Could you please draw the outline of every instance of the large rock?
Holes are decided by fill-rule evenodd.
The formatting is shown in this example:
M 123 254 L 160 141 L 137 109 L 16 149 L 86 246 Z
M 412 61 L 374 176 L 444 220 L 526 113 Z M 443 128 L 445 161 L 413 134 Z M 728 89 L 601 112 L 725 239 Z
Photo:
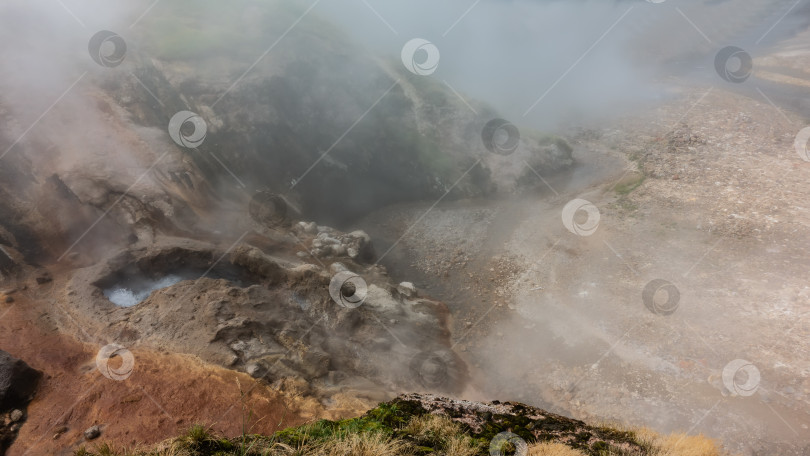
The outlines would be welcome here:
M 41 377 L 41 373 L 27 365 L 25 362 L 12 356 L 7 352 L 0 350 L 0 412 L 23 406 L 28 403 L 30 399 L 36 390 Z
M 20 359 L 15 358 L 5 351 L 0 350 L 0 455 L 4 454 L 7 449 L 16 438 L 25 418 L 25 414 L 23 410 L 36 390 L 41 376 L 40 372 L 32 368 Z

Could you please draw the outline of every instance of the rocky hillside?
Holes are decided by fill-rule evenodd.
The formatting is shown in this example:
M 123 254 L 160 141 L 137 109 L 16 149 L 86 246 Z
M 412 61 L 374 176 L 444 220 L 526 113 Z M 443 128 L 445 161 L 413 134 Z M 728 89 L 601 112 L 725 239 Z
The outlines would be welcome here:
M 71 451 L 77 444 L 102 435 L 119 443 L 152 442 L 176 434 L 203 406 L 227 400 L 193 395 L 195 386 L 209 392 L 231 377 L 266 402 L 265 415 L 276 419 L 282 403 L 292 411 L 287 421 L 296 424 L 308 415 L 300 409 L 353 411 L 415 388 L 454 394 L 466 386 L 468 369 L 451 348 L 446 307 L 408 283 L 389 278 L 370 237 L 362 231 L 340 230 L 362 215 L 390 203 L 445 197 L 453 199 L 514 191 L 525 185 L 526 168 L 512 169 L 487 140 L 496 112 L 479 102 L 465 103 L 440 82 L 410 73 L 398 59 L 377 58 L 317 15 L 288 32 L 284 31 L 304 10 L 285 2 L 240 2 L 239 8 L 214 2 L 199 10 L 197 2 L 180 1 L 147 18 L 125 37 L 103 32 L 90 41 L 91 56 L 47 74 L 51 79 L 79 78 L 29 135 L 24 121 L 30 100 L 19 100 L 17 89 L 0 92 L 0 291 L 4 349 L 44 372 L 40 395 L 28 409 L 25 426 L 7 422 L 19 435 L 10 453 Z M 542 173 L 572 165 L 571 149 L 564 140 L 525 129 L 516 155 Z M 2 37 L 27 36 L 17 25 L 37 15 L 17 2 L 0 7 L 9 24 Z M 133 431 L 123 410 L 145 398 L 157 406 L 144 431 Z M 18 81 L 15 72 L 3 73 L 3 82 L 38 94 L 40 80 Z M 168 365 L 185 388 L 168 385 L 158 374 Z M 134 394 L 119 391 L 132 376 L 138 384 Z M 116 49 L 92 54 L 94 39 Z M 91 384 L 99 392 L 84 396 L 82 386 Z M 67 390 L 77 395 L 77 402 L 64 403 Z M 283 46 L 266 47 L 283 33 Z M 179 363 L 167 360 L 176 354 L 190 357 Z M 311 400 L 316 406 L 291 406 Z
M 157 231 L 192 238 L 204 232 L 233 230 L 230 214 L 241 209 L 256 191 L 267 190 L 280 194 L 304 216 L 324 224 L 343 225 L 372 210 L 394 202 L 484 195 L 513 190 L 526 170 L 517 175 L 498 156 L 486 150 L 481 131 L 498 113 L 474 100 L 475 113 L 441 82 L 409 73 L 399 60 L 380 59 L 315 14 L 284 35 L 283 46 L 266 48 L 303 11 L 287 3 L 242 2 L 241 8 L 206 1 L 207 9 L 185 1 L 173 3 L 168 12 L 148 18 L 126 40 L 124 63 L 97 65 L 89 59 L 74 71 L 87 70 L 79 87 L 38 126 L 41 134 L 16 141 L 24 127 L 17 118 L 21 107 L 14 97 L 0 95 L 0 150 L 6 150 L 0 169 L 0 211 L 3 215 L 0 236 L 3 269 L 19 253 L 26 262 L 62 259 L 66 250 L 91 254 L 109 243 L 120 245 L 147 239 Z M 541 173 L 571 165 L 571 149 L 562 141 L 527 130 L 522 131 L 523 146 L 519 152 Z M 249 7 L 251 15 L 235 14 Z M 21 12 L 9 5 L 9 14 Z

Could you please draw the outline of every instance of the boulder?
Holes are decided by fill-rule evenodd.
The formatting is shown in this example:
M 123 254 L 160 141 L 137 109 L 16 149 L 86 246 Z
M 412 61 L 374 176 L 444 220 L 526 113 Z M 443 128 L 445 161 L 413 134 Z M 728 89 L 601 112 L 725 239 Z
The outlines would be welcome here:
M 411 282 L 401 282 L 397 287 L 397 291 L 402 295 L 409 298 L 415 297 L 417 293 L 416 288 Z
M 0 411 L 4 411 L 23 406 L 28 403 L 30 399 L 36 390 L 42 374 L 29 366 L 23 361 L 12 356 L 4 351 L 0 350 Z
M 24 412 L 23 411 L 18 409 L 13 409 L 9 416 L 11 422 L 14 423 L 18 422 L 22 420 L 24 416 Z
M 54 280 L 49 272 L 42 272 L 44 273 L 38 275 L 35 279 L 37 284 L 41 285 L 52 282 Z
M 86 440 L 92 440 L 98 438 L 101 434 L 101 430 L 99 426 L 98 425 L 94 425 L 84 431 L 84 436 Z

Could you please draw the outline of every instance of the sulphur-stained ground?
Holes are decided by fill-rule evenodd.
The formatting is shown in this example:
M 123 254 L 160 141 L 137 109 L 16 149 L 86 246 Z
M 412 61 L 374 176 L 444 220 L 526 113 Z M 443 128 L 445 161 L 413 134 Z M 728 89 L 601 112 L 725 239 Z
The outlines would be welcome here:
M 770 97 L 717 84 L 684 87 L 660 108 L 610 122 L 600 129 L 572 133 L 578 167 L 565 175 L 538 176 L 536 192 L 488 202 L 468 201 L 439 204 L 424 216 L 430 206 L 404 206 L 375 213 L 364 222 L 374 237 L 398 243 L 386 259 L 390 269 L 421 277 L 417 284 L 450 303 L 455 344 L 473 368 L 474 383 L 466 397 L 525 401 L 580 418 L 616 420 L 663 430 L 702 433 L 721 440 L 728 449 L 738 454 L 807 454 L 810 442 L 810 316 L 810 289 L 807 278 L 810 231 L 810 165 L 794 149 L 794 138 L 808 121 L 800 114 L 771 103 Z M 598 211 L 575 210 L 570 231 L 563 221 L 566 204 L 576 199 L 575 208 L 590 203 Z

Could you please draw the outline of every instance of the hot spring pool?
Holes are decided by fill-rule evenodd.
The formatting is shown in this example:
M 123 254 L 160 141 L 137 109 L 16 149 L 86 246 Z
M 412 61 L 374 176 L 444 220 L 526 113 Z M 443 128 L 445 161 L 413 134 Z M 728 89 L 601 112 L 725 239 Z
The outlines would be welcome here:
M 146 279 L 142 280 L 137 283 L 121 284 L 108 288 L 103 289 L 104 295 L 114 304 L 121 307 L 131 307 L 145 300 L 153 291 L 168 287 L 190 278 L 177 275 L 169 275 L 158 279 L 152 280 Z
M 225 265 L 215 268 L 204 269 L 200 267 L 182 267 L 171 270 L 162 269 L 145 271 L 133 265 L 107 276 L 94 283 L 108 300 L 119 307 L 132 307 L 147 299 L 152 292 L 172 286 L 183 281 L 200 279 L 204 277 L 208 279 L 223 279 L 236 286 L 242 287 L 246 283 L 252 282 L 251 277 L 242 270 Z

